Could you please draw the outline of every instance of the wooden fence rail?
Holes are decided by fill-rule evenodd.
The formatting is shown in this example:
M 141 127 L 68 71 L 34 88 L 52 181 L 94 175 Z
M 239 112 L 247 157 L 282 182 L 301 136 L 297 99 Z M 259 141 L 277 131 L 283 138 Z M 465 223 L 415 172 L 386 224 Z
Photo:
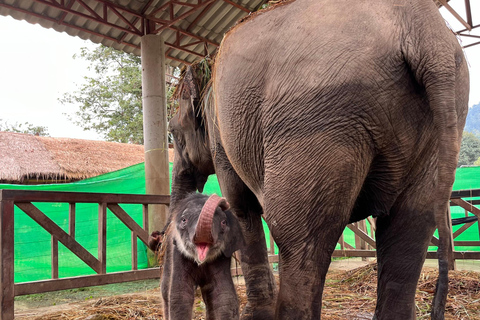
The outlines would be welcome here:
M 68 289 L 156 278 L 160 275 L 158 268 L 138 270 L 137 259 L 137 238 L 147 245 L 148 238 L 148 205 L 153 204 L 169 205 L 170 196 L 91 193 L 57 192 L 14 190 L 0 190 L 0 305 L 1 303 L 0 320 L 14 320 L 14 296 Z M 14 209 L 16 205 L 51 235 L 51 279 L 24 283 L 14 283 Z M 132 270 L 123 272 L 107 273 L 106 219 L 107 208 L 131 231 Z M 348 244 L 342 235 L 339 240 L 340 249 L 334 251 L 333 257 L 360 257 L 364 258 L 376 256 L 374 235 L 375 229 L 375 219 L 370 218 L 347 226 L 355 235 L 355 243 Z M 96 258 L 75 240 L 76 203 L 98 203 L 98 254 Z M 59 278 L 58 265 L 58 246 L 59 242 L 78 257 L 97 274 L 92 275 L 66 278 Z M 62 229 L 33 204 L 38 202 L 69 203 L 68 233 Z M 480 209 L 474 207 L 480 200 L 467 201 L 461 198 L 480 197 L 480 190 L 453 191 L 450 206 L 459 206 L 465 210 L 465 217 L 469 212 L 480 219 Z M 480 246 L 480 241 L 460 241 L 454 240 L 461 234 L 477 224 L 476 232 L 480 232 L 477 221 L 469 216 L 463 226 L 453 233 L 451 239 L 454 246 Z M 138 225 L 119 204 L 141 204 L 143 208 L 143 226 Z M 480 252 L 465 251 L 465 252 L 454 251 L 453 259 L 480 259 Z M 269 262 L 278 263 L 280 258 L 275 253 L 275 244 L 270 236 Z M 436 258 L 436 252 L 427 252 L 427 258 Z M 433 236 L 431 245 L 437 245 L 439 240 Z M 241 269 L 235 267 L 234 274 L 241 273 Z

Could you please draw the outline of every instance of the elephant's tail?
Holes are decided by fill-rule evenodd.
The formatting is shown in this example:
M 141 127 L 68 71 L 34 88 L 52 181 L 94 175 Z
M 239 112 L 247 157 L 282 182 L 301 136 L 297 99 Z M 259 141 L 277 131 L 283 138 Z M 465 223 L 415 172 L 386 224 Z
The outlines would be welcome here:
M 457 68 L 456 53 L 461 52 L 457 43 L 449 39 L 440 37 L 440 32 L 438 38 L 434 41 L 429 41 L 430 37 L 423 35 L 417 35 L 417 39 L 408 39 L 412 42 L 407 41 L 403 52 L 405 60 L 411 69 L 418 83 L 425 89 L 432 115 L 437 139 L 437 160 L 434 203 L 434 218 L 438 229 L 439 241 L 437 254 L 439 263 L 439 276 L 432 307 L 431 318 L 436 320 L 444 319 L 444 312 L 448 290 L 448 272 L 450 268 L 452 250 L 451 245 L 449 219 L 447 212 L 450 197 L 455 177 L 455 173 L 458 160 L 459 146 L 459 129 L 456 100 L 456 76 Z M 411 38 L 415 33 L 406 36 Z
M 448 273 L 452 259 L 449 219 L 447 212 L 451 193 L 454 182 L 459 150 L 459 142 L 458 119 L 456 105 L 456 88 L 455 84 L 456 74 L 455 51 L 453 47 L 440 50 L 432 50 L 424 56 L 421 63 L 426 63 L 416 72 L 426 91 L 433 118 L 434 125 L 437 135 L 437 171 L 434 204 L 434 216 L 439 236 L 439 242 L 437 254 L 439 265 L 439 275 L 432 307 L 431 318 L 435 320 L 444 319 L 444 312 L 448 291 Z

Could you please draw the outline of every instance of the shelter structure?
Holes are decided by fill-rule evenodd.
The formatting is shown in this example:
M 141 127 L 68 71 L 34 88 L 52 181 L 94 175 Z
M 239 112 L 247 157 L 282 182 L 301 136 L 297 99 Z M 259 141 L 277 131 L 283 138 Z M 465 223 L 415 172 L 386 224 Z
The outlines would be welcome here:
M 147 192 L 153 194 L 169 194 L 169 181 L 168 172 L 166 116 L 165 70 L 166 63 L 172 66 L 188 65 L 197 59 L 212 53 L 219 46 L 225 32 L 241 18 L 259 9 L 267 0 L 104 0 L 0 0 L 0 15 L 8 16 L 62 32 L 131 53 L 142 56 L 145 159 Z M 440 6 L 445 6 L 466 28 L 457 32 L 458 36 L 480 38 L 469 31 L 480 26 L 474 24 L 469 0 L 464 0 L 466 15 L 465 19 L 450 6 L 448 0 L 433 0 Z M 166 212 L 160 210 L 151 215 L 150 225 L 152 229 L 160 229 L 166 222 Z

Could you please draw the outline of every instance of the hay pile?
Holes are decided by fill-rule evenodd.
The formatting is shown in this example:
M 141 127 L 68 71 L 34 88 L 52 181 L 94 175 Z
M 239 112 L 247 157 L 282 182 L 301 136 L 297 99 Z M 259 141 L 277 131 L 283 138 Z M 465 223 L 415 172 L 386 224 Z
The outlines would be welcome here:
M 328 275 L 324 293 L 322 319 L 333 320 L 355 319 L 359 320 L 372 318 L 375 309 L 376 297 L 376 281 L 377 275 L 376 264 L 369 265 L 349 271 L 334 271 Z M 142 293 L 111 297 L 78 304 L 73 308 L 64 307 L 59 311 L 28 317 L 21 317 L 21 319 L 50 320 L 102 320 L 135 319 L 145 320 L 162 319 L 162 309 L 159 288 Z M 446 319 L 480 319 L 480 273 L 468 271 L 450 272 L 450 288 L 446 310 Z M 418 284 L 416 297 L 417 319 L 429 319 L 429 311 L 438 273 L 434 268 L 425 268 L 422 273 Z M 201 296 L 198 291 L 194 307 L 194 320 L 205 320 L 205 306 L 201 300 Z M 245 286 L 234 279 L 242 309 L 246 302 Z

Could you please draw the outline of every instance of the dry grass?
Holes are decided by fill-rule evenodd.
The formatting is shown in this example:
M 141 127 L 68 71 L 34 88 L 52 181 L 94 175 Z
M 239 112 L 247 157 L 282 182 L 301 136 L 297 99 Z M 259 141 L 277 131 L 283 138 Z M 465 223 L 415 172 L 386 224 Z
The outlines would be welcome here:
M 371 319 L 375 308 L 376 294 L 376 264 L 369 265 L 349 271 L 334 271 L 328 275 L 324 293 L 322 319 L 333 320 L 356 319 Z M 111 297 L 79 304 L 72 308 L 65 308 L 56 311 L 22 319 L 49 320 L 65 319 L 74 320 L 91 320 L 144 319 L 162 319 L 162 313 L 160 293 L 158 288 L 144 293 Z M 468 271 L 457 271 L 450 274 L 450 288 L 446 311 L 446 319 L 480 319 L 480 273 Z M 429 319 L 429 310 L 438 273 L 434 268 L 425 268 L 421 275 L 416 294 L 417 319 Z M 198 291 L 194 307 L 194 320 L 205 319 L 204 306 Z M 245 286 L 234 280 L 236 285 L 241 307 L 245 305 L 246 301 Z

